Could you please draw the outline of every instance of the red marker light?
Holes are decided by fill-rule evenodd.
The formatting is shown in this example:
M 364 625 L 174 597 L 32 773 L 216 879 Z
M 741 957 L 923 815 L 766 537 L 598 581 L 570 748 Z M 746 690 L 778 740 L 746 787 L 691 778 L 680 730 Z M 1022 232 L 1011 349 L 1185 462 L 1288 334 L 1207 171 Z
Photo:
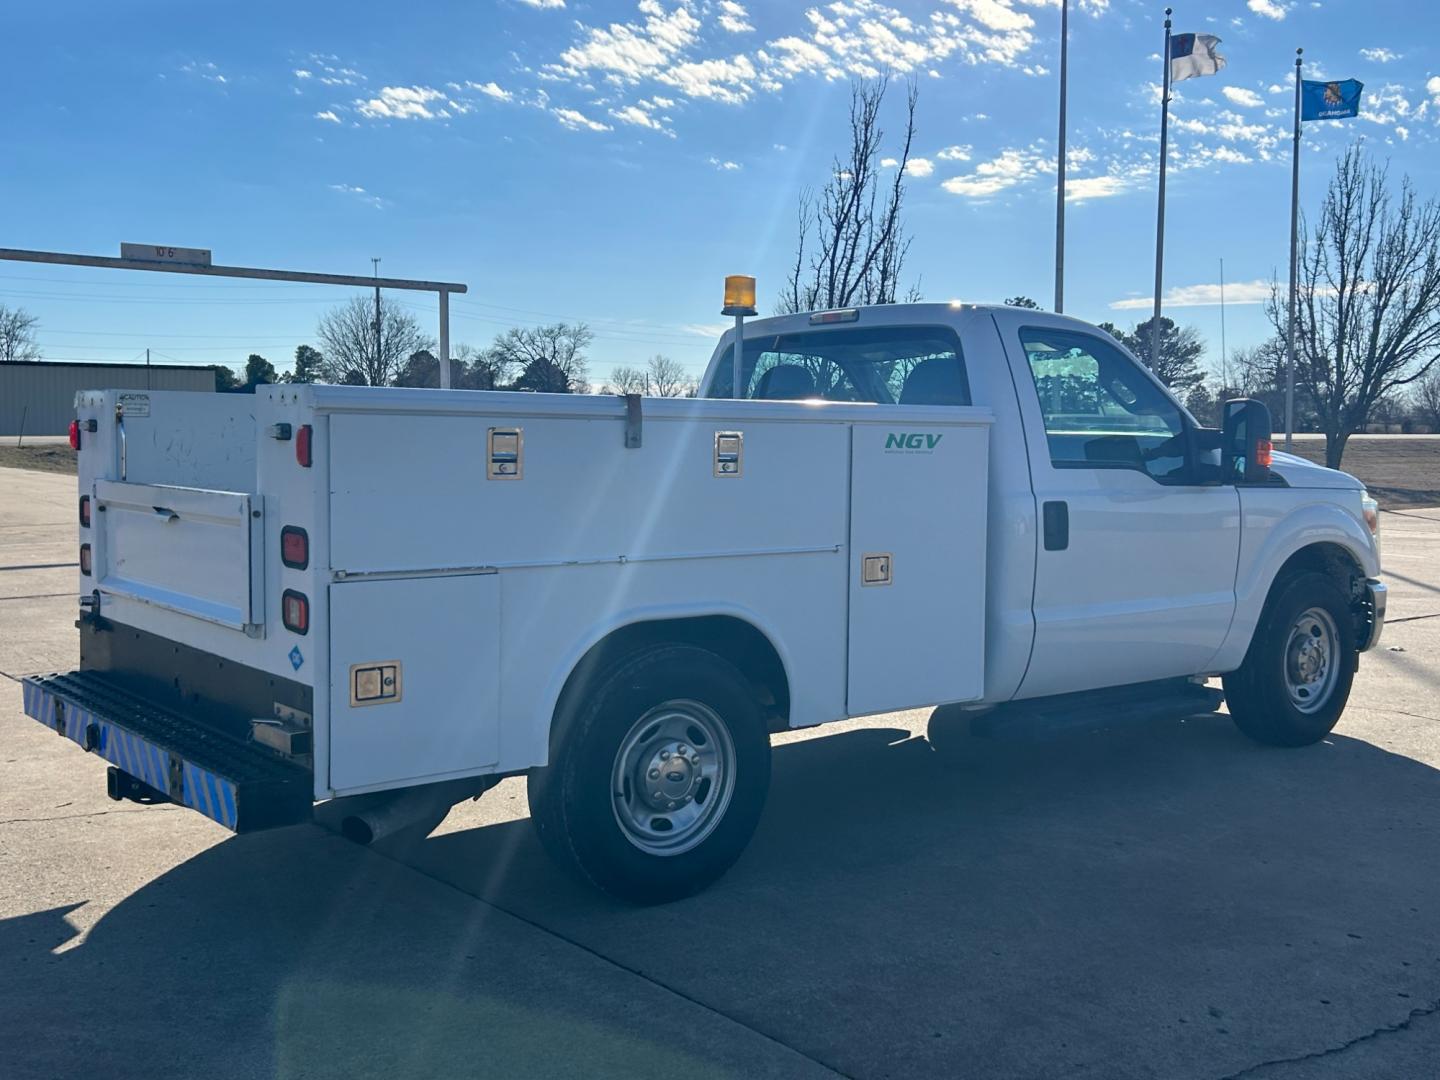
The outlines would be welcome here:
M 92 571 L 92 553 L 91 546 L 89 543 L 81 545 L 79 553 L 79 565 L 81 573 L 86 576 L 90 576 Z
M 81 447 L 81 430 L 79 421 L 77 419 L 70 422 L 68 431 L 70 447 L 77 452 Z
M 312 457 L 313 427 L 307 424 L 299 427 L 295 437 L 295 452 L 297 462 L 303 467 L 312 467 Z
M 80 497 L 79 506 L 79 518 L 81 526 L 88 528 L 91 524 L 91 517 L 90 496 L 86 495 Z
M 1258 465 L 1265 468 L 1271 468 L 1273 459 L 1273 442 L 1268 439 L 1257 439 L 1255 446 L 1255 460 Z
M 308 534 L 304 529 L 293 526 L 285 526 L 281 533 L 281 558 L 284 565 L 289 568 L 303 570 L 308 568 Z

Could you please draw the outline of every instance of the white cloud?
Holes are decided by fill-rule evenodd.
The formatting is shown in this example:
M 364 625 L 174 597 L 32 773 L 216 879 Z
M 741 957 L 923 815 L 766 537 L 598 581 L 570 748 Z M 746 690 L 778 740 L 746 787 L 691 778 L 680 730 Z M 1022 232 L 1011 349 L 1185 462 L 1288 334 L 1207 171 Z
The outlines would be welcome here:
M 341 123 L 340 117 L 332 110 L 323 110 L 325 111 L 316 112 L 313 117 L 314 119 L 336 123 Z
M 565 0 L 521 0 L 521 2 L 533 8 L 540 9 L 564 9 L 566 6 Z
M 950 160 L 967 161 L 971 159 L 973 148 L 970 144 L 964 145 L 953 145 L 940 150 L 935 156 L 942 160 Z
M 342 184 L 328 184 L 330 190 L 353 197 L 359 201 L 376 209 L 382 209 L 386 202 L 379 197 L 366 191 L 362 186 Z
M 932 175 L 935 167 L 931 160 L 921 157 L 916 157 L 908 160 L 905 170 L 906 174 L 918 178 L 924 178 Z
M 893 157 L 886 157 L 881 159 L 880 164 L 881 168 L 889 169 L 898 167 L 899 163 L 898 159 Z
M 1216 283 L 1174 287 L 1165 294 L 1163 306 L 1167 308 L 1218 306 L 1221 301 L 1221 286 Z M 1228 282 L 1224 287 L 1225 304 L 1256 305 L 1266 302 L 1270 298 L 1271 283 L 1262 279 L 1246 282 Z M 1132 297 L 1111 302 L 1108 306 L 1113 310 L 1153 310 L 1153 297 Z
M 482 84 L 467 80 L 466 86 L 497 101 L 508 102 L 512 101 L 514 97 L 513 92 L 505 90 L 493 81 Z
M 1382 64 L 1401 59 L 1401 55 L 1388 48 L 1378 47 L 1376 48 L 1363 48 L 1359 50 L 1359 55 L 1365 60 Z
M 655 103 L 643 101 L 638 104 L 626 106 L 620 109 L 611 109 L 608 114 L 624 123 L 646 128 L 674 137 L 674 133 L 667 128 L 665 121 L 669 118 L 654 115 Z
M 1426 93 L 1430 95 L 1432 102 L 1438 107 L 1440 107 L 1440 76 L 1432 76 L 1425 84 Z
M 976 198 L 985 198 L 1015 186 L 1040 174 L 1054 169 L 1054 163 L 1035 146 L 1025 148 L 1009 148 L 990 160 L 979 163 L 971 174 L 953 177 L 943 182 L 941 187 L 954 194 Z
M 295 70 L 295 78 L 303 80 L 314 79 L 321 84 L 329 86 L 343 85 L 348 86 L 357 85 L 365 81 L 365 77 L 355 69 L 342 65 L 338 57 L 333 54 L 311 53 L 304 68 Z
M 1223 95 L 1232 103 L 1245 107 L 1260 107 L 1263 103 L 1262 97 L 1253 90 L 1228 85 L 1221 88 Z
M 742 169 L 742 165 L 732 160 L 722 160 L 712 155 L 708 160 L 709 164 L 722 171 L 738 171 Z
M 587 130 L 599 132 L 612 130 L 610 126 L 598 121 L 588 118 L 576 110 L 567 108 L 555 108 L 550 110 L 563 126 L 571 130 Z
M 739 105 L 801 77 L 817 77 L 829 81 L 925 71 L 938 75 L 937 65 L 951 58 L 970 65 L 995 64 L 1039 73 L 1044 66 L 1022 63 L 1037 41 L 1034 18 L 1023 7 L 1056 6 L 1059 0 L 944 0 L 923 20 L 878 0 L 836 0 L 805 8 L 802 24 L 752 50 L 732 53 L 717 51 L 713 40 L 704 36 L 701 15 L 713 15 L 719 27 L 733 35 L 753 30 L 746 4 L 736 0 L 639 0 L 635 18 L 594 26 L 578 24 L 574 42 L 537 73 L 541 79 L 573 82 L 587 89 L 601 81 L 620 88 L 650 82 L 672 87 L 684 96 Z M 1105 0 L 1082 0 L 1081 8 L 1098 15 L 1108 6 Z M 629 103 L 611 98 L 604 103 L 617 111 Z M 797 10 L 783 4 L 777 11 Z
M 748 13 L 745 7 L 734 0 L 721 0 L 719 5 L 721 12 L 719 23 L 724 29 L 732 33 L 740 33 L 751 32 L 755 29 L 748 19 Z
M 1068 178 L 1065 187 L 1065 199 L 1067 203 L 1085 201 L 1098 198 L 1105 198 L 1120 195 L 1129 189 L 1129 183 L 1122 175 L 1107 174 L 1091 177 Z
M 752 95 L 757 76 L 757 72 L 751 61 L 743 55 L 738 55 L 731 60 L 715 59 L 677 64 L 669 70 L 656 76 L 659 81 L 675 88 L 689 97 L 714 99 L 727 104 L 741 104 Z
M 431 103 L 445 99 L 445 93 L 432 88 L 416 86 L 408 87 L 387 87 L 382 88 L 378 97 L 356 100 L 356 107 L 363 116 L 372 119 L 431 119 L 442 118 L 448 115 L 443 108 L 433 109 Z
M 1248 0 L 1247 6 L 1251 12 L 1273 20 L 1283 20 L 1286 16 L 1289 9 L 1287 5 L 1270 0 Z
M 202 62 L 191 61 L 182 66 L 181 71 L 188 74 L 219 84 L 226 84 L 228 79 L 218 68 L 216 64 L 208 61 Z

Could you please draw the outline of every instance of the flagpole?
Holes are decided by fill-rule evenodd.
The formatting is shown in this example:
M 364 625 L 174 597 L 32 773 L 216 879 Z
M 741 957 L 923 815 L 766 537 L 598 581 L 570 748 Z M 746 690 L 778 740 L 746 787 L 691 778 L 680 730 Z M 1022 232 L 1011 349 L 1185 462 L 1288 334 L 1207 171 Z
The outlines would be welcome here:
M 1303 48 L 1297 48 L 1295 64 L 1294 124 L 1292 154 L 1292 181 L 1290 227 L 1290 252 L 1287 332 L 1287 365 L 1285 411 L 1286 430 L 1285 451 L 1292 452 L 1294 425 L 1295 340 L 1297 274 L 1299 162 L 1301 139 L 1301 69 Z
M 1224 263 L 1223 257 L 1219 259 L 1220 269 L 1220 320 L 1222 353 L 1221 364 L 1221 373 L 1222 383 L 1229 384 L 1228 359 L 1228 352 L 1226 344 L 1225 299 L 1225 286 Z
M 1168 145 L 1168 108 L 1171 80 L 1171 8 L 1167 7 L 1165 11 L 1165 42 L 1162 58 L 1164 69 L 1162 85 L 1162 115 L 1157 222 L 1155 281 L 1154 290 L 1150 358 L 1152 367 L 1157 361 L 1159 352 L 1164 233 L 1166 173 Z
M 1067 137 L 1068 0 L 1061 0 L 1060 83 L 1058 151 L 1057 170 L 1058 177 L 1056 221 L 1055 285 L 1054 308 L 1056 313 L 1063 313 L 1065 201 Z

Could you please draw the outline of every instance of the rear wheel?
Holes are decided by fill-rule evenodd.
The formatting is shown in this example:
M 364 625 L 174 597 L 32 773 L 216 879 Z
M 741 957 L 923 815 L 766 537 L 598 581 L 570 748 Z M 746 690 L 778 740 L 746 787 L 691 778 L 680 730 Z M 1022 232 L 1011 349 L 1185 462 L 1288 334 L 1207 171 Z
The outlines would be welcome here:
M 740 855 L 755 829 L 768 788 L 771 758 L 768 733 L 748 682 L 734 666 L 717 655 L 693 646 L 655 646 L 636 652 L 610 670 L 583 701 L 561 711 L 550 766 L 531 772 L 528 791 L 532 817 L 543 844 L 557 861 L 589 884 L 633 903 L 658 903 L 694 894 L 718 879 Z
M 1249 737 L 1267 745 L 1302 746 L 1321 740 L 1334 728 L 1347 701 L 1355 670 L 1356 640 L 1348 599 L 1330 576 L 1307 571 L 1281 583 L 1267 603 L 1242 668 L 1223 677 L 1228 708 L 1238 727 Z

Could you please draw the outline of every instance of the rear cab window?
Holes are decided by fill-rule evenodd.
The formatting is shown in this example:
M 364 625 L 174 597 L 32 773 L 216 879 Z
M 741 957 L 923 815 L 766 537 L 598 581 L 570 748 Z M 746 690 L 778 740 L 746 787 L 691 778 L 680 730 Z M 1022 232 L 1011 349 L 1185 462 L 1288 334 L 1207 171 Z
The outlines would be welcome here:
M 897 326 L 891 327 L 832 329 L 784 334 L 761 334 L 744 339 L 742 380 L 743 398 L 758 400 L 822 400 L 840 402 L 963 406 L 972 404 L 959 338 L 952 329 L 942 326 Z M 733 348 L 727 347 L 715 369 L 708 397 L 732 398 Z

